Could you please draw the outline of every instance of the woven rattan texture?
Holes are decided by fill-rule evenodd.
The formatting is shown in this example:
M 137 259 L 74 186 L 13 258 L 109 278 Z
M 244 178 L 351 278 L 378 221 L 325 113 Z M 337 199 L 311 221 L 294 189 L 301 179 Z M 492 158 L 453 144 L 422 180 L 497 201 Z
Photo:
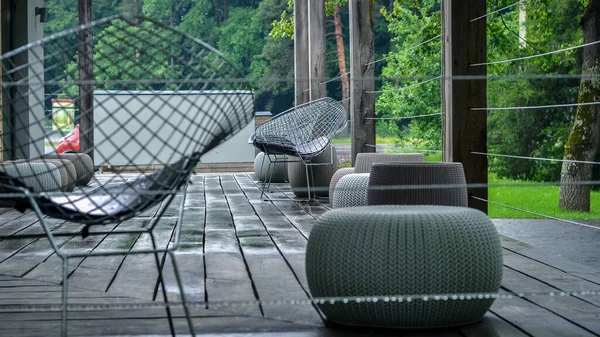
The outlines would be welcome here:
M 268 172 L 271 164 L 270 170 L 272 171 L 270 183 L 282 183 L 287 181 L 287 164 L 285 161 L 279 162 L 272 162 L 265 156 L 264 152 L 261 152 L 256 155 L 254 162 L 254 167 L 255 179 L 260 182 L 269 181 Z M 280 155 L 278 157 L 283 161 L 284 156 Z M 271 160 L 275 161 L 275 157 Z
M 85 186 L 92 179 L 93 173 L 93 163 L 91 158 L 87 154 L 79 153 L 66 153 L 62 154 L 47 154 L 41 157 L 47 159 L 66 159 L 70 161 L 74 166 L 76 180 L 75 178 L 76 185 L 81 186 Z
M 336 171 L 333 175 L 330 182 L 329 187 L 329 194 L 330 202 L 334 202 L 333 201 L 334 190 L 336 185 L 341 178 L 348 174 L 354 173 L 354 168 L 341 168 Z
M 76 176 L 77 178 L 75 167 L 72 162 L 67 159 L 39 159 L 32 162 L 46 162 L 54 164 L 59 170 L 61 175 L 61 191 L 70 192 L 75 188 L 76 182 Z
M 289 157 L 288 168 L 288 178 L 294 194 L 299 197 L 307 197 L 308 195 L 306 172 L 306 167 L 308 167 L 309 176 L 311 180 L 310 189 L 317 196 L 328 197 L 329 187 L 331 179 L 337 168 L 337 155 L 336 148 L 332 146 L 327 146 L 325 150 L 319 155 L 313 158 L 308 166 L 298 157 Z
M 377 296 L 380 300 L 376 303 L 368 302 L 359 303 L 338 301 L 334 304 L 325 303 L 319 306 L 329 320 L 345 324 L 373 326 L 415 328 L 419 327 L 441 327 L 465 324 L 480 320 L 492 304 L 493 299 L 447 300 L 422 300 L 386 302 L 382 298 L 394 296 L 429 295 L 433 299 L 435 295 L 469 293 L 496 293 L 500 286 L 503 264 L 500 240 L 492 221 L 482 212 L 470 208 L 435 206 L 370 206 L 332 210 L 321 216 L 312 231 L 308 243 L 306 257 L 307 279 L 312 296 L 319 297 Z
M 405 163 L 376 163 L 372 165 L 368 191 L 368 205 L 442 205 L 467 207 L 468 199 L 465 176 L 461 163 L 451 163 L 407 162 Z
M 9 175 L 17 178 L 33 191 L 36 192 L 45 192 L 60 191 L 62 187 L 61 173 L 54 163 L 47 162 L 5 162 L 0 164 L 0 171 Z
M 391 162 L 424 162 L 424 155 L 421 153 L 403 153 L 399 154 L 383 153 L 358 153 L 355 162 L 355 173 L 369 173 L 371 169 L 372 163 Z
M 369 183 L 369 173 L 355 173 L 346 175 L 340 179 L 335 188 L 333 195 L 332 208 L 337 208 L 361 206 L 367 206 L 367 196 L 368 198 L 367 190 Z

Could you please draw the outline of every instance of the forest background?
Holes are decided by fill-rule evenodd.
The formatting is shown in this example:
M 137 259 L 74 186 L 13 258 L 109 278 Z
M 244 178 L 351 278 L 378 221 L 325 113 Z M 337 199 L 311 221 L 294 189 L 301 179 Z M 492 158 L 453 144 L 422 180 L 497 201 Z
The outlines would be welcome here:
M 143 14 L 213 45 L 240 67 L 255 91 L 258 111 L 266 110 L 276 114 L 294 105 L 293 0 L 93 0 L 93 12 L 96 19 L 124 12 Z M 436 151 L 441 149 L 441 103 L 440 84 L 441 62 L 441 24 L 439 0 L 379 0 L 374 2 L 374 22 L 376 93 L 376 115 L 388 119 L 377 122 L 377 136 L 393 138 L 396 146 Z M 588 0 L 487 0 L 488 13 L 495 13 L 486 17 L 488 61 L 503 60 L 547 52 L 582 44 L 583 38 L 580 21 Z M 538 105 L 553 105 L 577 102 L 582 62 L 582 49 L 578 48 L 542 57 L 488 66 L 488 107 L 516 107 Z M 563 158 L 564 146 L 573 124 L 576 107 L 528 110 L 520 109 L 480 112 L 488 114 L 488 152 L 538 158 Z M 347 96 L 342 85 L 344 72 L 339 51 L 341 44 L 345 63 L 349 65 L 348 5 L 342 0 L 328 1 L 327 38 L 327 95 L 343 101 Z M 490 157 L 490 171 L 498 177 L 531 181 L 560 181 L 561 164 L 556 162 L 498 157 Z M 49 11 L 49 20 L 45 27 L 46 36 L 77 25 L 77 0 L 45 0 Z M 594 180 L 600 179 L 599 165 L 595 165 Z M 424 115 L 432 116 L 404 120 L 396 118 Z M 156 65 L 158 74 L 162 65 Z

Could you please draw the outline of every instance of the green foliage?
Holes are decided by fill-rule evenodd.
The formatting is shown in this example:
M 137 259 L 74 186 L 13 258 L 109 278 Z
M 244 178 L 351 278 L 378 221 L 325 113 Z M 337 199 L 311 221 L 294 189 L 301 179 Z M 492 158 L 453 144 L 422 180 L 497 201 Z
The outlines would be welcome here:
M 179 55 L 181 50 L 173 46 L 172 39 L 168 31 L 162 30 L 157 34 L 153 33 L 148 21 L 139 26 L 122 24 L 110 26 L 97 35 L 98 42 L 94 50 L 94 79 L 97 83 L 94 89 L 101 90 L 173 90 L 177 88 L 176 84 L 164 84 L 169 80 L 181 78 L 182 70 L 171 65 L 171 58 Z M 70 97 L 74 98 L 79 94 L 78 87 L 70 85 L 78 79 L 78 64 L 77 57 L 69 64 L 65 72 L 67 76 L 63 84 L 63 91 Z M 136 36 L 135 40 L 131 40 L 131 36 Z M 143 80 L 152 80 L 151 84 Z M 148 44 L 155 47 L 148 49 Z M 165 53 L 164 50 L 170 50 L 170 53 Z M 115 83 L 118 79 L 119 83 Z
M 526 37 L 519 37 L 519 6 L 506 12 L 488 18 L 488 61 L 509 59 L 548 52 L 582 43 L 582 34 L 578 23 L 583 10 L 580 0 L 551 1 L 547 0 L 531 0 L 524 3 Z M 581 69 L 580 50 L 575 49 L 567 52 L 515 62 L 489 65 L 487 75 L 500 77 L 505 76 L 510 79 L 488 80 L 488 107 L 517 107 L 521 106 L 562 104 L 577 101 L 579 80 L 560 76 L 579 74 Z M 505 110 L 491 111 L 488 115 L 488 152 L 540 158 L 562 158 L 564 145 L 569 132 L 575 108 L 549 108 L 532 110 Z M 541 181 L 559 181 L 561 165 L 555 162 L 493 157 L 490 161 L 490 169 L 500 177 Z M 497 1 L 489 10 L 508 5 L 512 1 Z M 537 75 L 554 75 L 554 79 L 539 79 Z
M 280 38 L 287 37 L 293 39 L 294 31 L 294 21 L 293 10 L 294 0 L 288 0 L 286 8 L 281 14 L 278 20 L 274 20 L 271 25 L 272 25 L 272 29 L 268 36 L 276 38 Z
M 383 6 L 381 13 L 389 23 L 388 28 L 393 37 L 391 43 L 392 47 L 387 59 L 387 63 L 382 70 L 382 75 L 386 80 L 381 89 L 382 93 L 378 97 L 376 107 L 376 113 L 378 117 L 399 119 L 388 121 L 379 121 L 377 127 L 393 134 L 399 138 L 401 144 L 406 144 L 418 139 L 422 149 L 441 149 L 441 117 L 437 116 L 409 119 L 400 119 L 398 118 L 433 114 L 441 112 L 440 80 L 434 78 L 439 76 L 441 72 L 441 38 L 416 48 L 412 47 L 438 36 L 441 29 L 441 18 L 438 6 L 432 1 L 396 1 L 390 12 Z
M 600 217 L 600 209 L 597 208 L 588 213 L 584 212 L 580 212 L 566 211 L 558 207 L 559 191 L 559 186 L 542 186 L 529 182 L 521 180 L 514 180 L 498 178 L 494 173 L 490 173 L 488 181 L 490 185 L 488 193 L 488 197 L 490 201 L 533 212 L 563 219 L 596 220 Z M 520 211 L 511 209 L 496 205 L 490 203 L 489 208 L 489 216 L 493 218 L 543 218 L 538 216 Z M 600 191 L 591 192 L 591 205 L 600 205 Z

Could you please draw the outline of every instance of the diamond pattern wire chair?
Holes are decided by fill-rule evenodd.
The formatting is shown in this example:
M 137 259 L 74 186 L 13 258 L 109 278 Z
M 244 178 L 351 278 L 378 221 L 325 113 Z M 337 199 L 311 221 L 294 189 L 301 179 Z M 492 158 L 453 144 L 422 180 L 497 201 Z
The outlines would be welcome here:
M 227 139 L 250 122 L 254 115 L 254 98 L 241 72 L 218 51 L 203 42 L 146 18 L 140 17 L 115 16 L 72 29 L 27 45 L 2 56 L 5 125 L 3 138 L 5 159 L 26 159 L 20 162 L 5 161 L 2 165 L 13 169 L 0 169 L 0 201 L 20 210 L 32 209 L 39 219 L 42 228 L 37 235 L 5 236 L 0 239 L 46 237 L 56 253 L 62 260 L 62 336 L 67 335 L 68 259 L 80 257 L 137 254 L 153 254 L 165 303 L 171 334 L 175 335 L 169 300 L 161 271 L 168 254 L 172 263 L 190 334 L 195 335 L 174 252 L 178 245 L 187 183 L 202 155 Z M 26 165 L 44 154 L 45 131 L 44 98 L 48 94 L 70 99 L 80 107 L 80 115 L 93 116 L 94 131 L 81 129 L 83 138 L 93 132 L 93 157 L 95 166 L 118 166 L 124 169 L 113 173 L 107 184 L 103 175 L 94 175 L 90 184 L 69 192 L 45 190 L 38 186 L 47 186 L 41 177 L 57 179 L 60 175 L 41 175 L 39 161 L 34 169 Z M 57 236 L 77 235 L 81 226 L 74 226 L 71 232 L 53 233 L 44 216 L 66 220 L 84 225 L 83 235 L 149 234 L 153 249 L 114 250 L 98 252 L 66 252 L 60 249 Z M 158 246 L 154 228 L 180 190 L 177 221 L 171 241 L 164 249 Z M 90 232 L 90 226 L 120 223 L 154 207 L 158 208 L 157 214 L 146 227 L 138 230 L 103 230 L 99 227 Z M 82 79 L 85 73 L 77 63 L 84 60 L 94 63 L 89 79 Z M 93 31 L 93 45 L 83 43 L 82 36 Z M 93 57 L 80 51 L 93 46 Z M 86 99 L 94 103 L 85 108 Z
M 285 155 L 299 157 L 305 165 L 306 169 L 308 201 L 311 197 L 309 170 L 309 166 L 322 165 L 332 165 L 333 158 L 327 163 L 315 163 L 311 162 L 315 157 L 325 151 L 330 144 L 333 137 L 346 127 L 347 119 L 347 113 L 341 103 L 329 97 L 326 97 L 296 106 L 279 114 L 256 128 L 253 138 L 253 146 L 264 152 L 269 160 L 267 175 L 268 179 L 262 182 L 261 199 L 270 186 L 272 169 L 276 163 L 285 162 Z

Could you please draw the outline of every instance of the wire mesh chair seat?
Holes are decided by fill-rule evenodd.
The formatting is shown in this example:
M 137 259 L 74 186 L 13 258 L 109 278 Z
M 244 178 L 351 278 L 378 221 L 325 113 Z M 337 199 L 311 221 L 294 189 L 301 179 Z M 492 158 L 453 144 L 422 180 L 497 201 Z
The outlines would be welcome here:
M 71 130 L 59 128 L 57 120 L 51 122 L 57 130 L 52 134 L 43 127 L 49 124 L 45 111 L 48 98 L 59 98 L 80 114 L 70 115 L 71 128 L 79 122 L 81 152 L 90 154 L 96 166 L 118 168 L 108 176 L 93 175 L 88 186 L 80 186 L 72 192 L 50 191 L 32 187 L 39 178 L 39 169 L 0 170 L 0 203 L 22 211 L 32 209 L 40 220 L 42 232 L 36 234 L 0 236 L 0 239 L 20 239 L 24 237 L 47 237 L 57 256 L 62 259 L 62 335 L 67 336 L 68 276 L 68 259 L 75 257 L 139 254 L 153 254 L 172 336 L 175 331 L 162 271 L 165 260 L 157 254 L 162 253 L 170 257 L 190 333 L 195 335 L 174 253 L 179 243 L 187 185 L 202 155 L 227 140 L 251 121 L 255 111 L 253 94 L 239 69 L 215 49 L 201 41 L 147 18 L 134 16 L 114 16 L 59 33 L 1 55 L 4 126 L 3 141 L 5 159 L 33 162 L 48 152 L 56 152 L 56 144 L 48 138 L 64 136 Z M 60 235 L 126 234 L 141 233 L 151 236 L 152 248 L 80 252 L 64 252 L 55 238 Z M 154 231 L 169 205 L 181 194 L 177 209 L 177 222 L 173 229 L 173 237 L 165 247 L 158 247 Z M 90 231 L 90 226 L 119 223 L 141 214 L 157 206 L 155 215 L 143 229 Z M 72 231 L 54 233 L 48 225 L 45 216 L 85 225 L 82 233 L 75 225 Z M 91 121 L 93 126 L 85 128 L 80 124 Z
M 301 158 L 306 166 L 307 185 L 309 201 L 311 197 L 308 165 L 324 165 L 328 163 L 310 163 L 314 158 L 325 151 L 334 137 L 346 127 L 347 119 L 347 113 L 341 103 L 329 97 L 326 97 L 296 106 L 281 113 L 256 128 L 253 138 L 253 146 L 264 152 L 269 159 L 267 178 L 263 183 L 261 194 L 261 199 L 264 194 L 265 190 L 269 188 L 273 165 L 287 160 L 279 155 L 287 155 Z

